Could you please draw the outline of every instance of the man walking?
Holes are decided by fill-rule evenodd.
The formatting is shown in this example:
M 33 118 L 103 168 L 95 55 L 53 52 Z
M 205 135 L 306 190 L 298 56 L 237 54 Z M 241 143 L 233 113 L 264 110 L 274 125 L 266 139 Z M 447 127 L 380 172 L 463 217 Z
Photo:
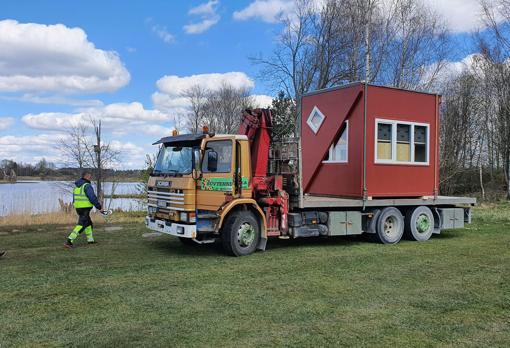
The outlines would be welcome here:
M 92 175 L 90 171 L 84 171 L 81 178 L 75 182 L 75 187 L 73 191 L 73 205 L 79 217 L 77 224 L 68 237 L 64 245 L 67 248 L 72 249 L 75 240 L 81 232 L 85 231 L 86 237 L 89 244 L 95 243 L 93 236 L 93 226 L 90 214 L 91 209 L 95 206 L 99 210 L 103 209 L 100 202 L 99 202 L 91 184 Z

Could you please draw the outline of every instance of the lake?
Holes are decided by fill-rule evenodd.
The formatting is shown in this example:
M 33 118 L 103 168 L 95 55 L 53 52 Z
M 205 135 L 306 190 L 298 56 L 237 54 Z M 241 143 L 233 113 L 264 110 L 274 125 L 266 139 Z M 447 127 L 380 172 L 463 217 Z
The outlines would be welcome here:
M 12 214 L 33 214 L 55 212 L 60 211 L 59 198 L 67 203 L 72 202 L 72 189 L 75 185 L 70 182 L 56 181 L 22 181 L 15 183 L 10 183 L 0 184 L 0 216 L 4 216 Z M 120 198 L 108 199 L 105 199 L 105 208 L 116 209 L 121 209 L 125 211 L 136 211 L 145 210 L 145 201 L 131 198 Z M 139 183 L 133 182 L 125 182 L 116 184 L 114 195 L 130 194 L 137 194 Z M 107 182 L 104 189 L 105 195 L 110 195 L 112 191 L 112 183 Z

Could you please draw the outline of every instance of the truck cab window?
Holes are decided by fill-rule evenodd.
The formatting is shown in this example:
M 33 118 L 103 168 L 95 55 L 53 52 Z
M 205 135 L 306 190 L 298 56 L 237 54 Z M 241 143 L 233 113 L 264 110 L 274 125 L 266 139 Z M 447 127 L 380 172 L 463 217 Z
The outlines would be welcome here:
M 232 141 L 228 140 L 223 140 L 221 141 L 209 141 L 206 146 L 206 151 L 205 149 L 202 165 L 202 173 L 209 173 L 213 172 L 218 173 L 230 173 L 232 165 Z M 208 159 L 214 157 L 209 155 L 210 152 L 217 152 L 217 163 L 215 171 L 209 169 L 212 167 L 208 164 Z

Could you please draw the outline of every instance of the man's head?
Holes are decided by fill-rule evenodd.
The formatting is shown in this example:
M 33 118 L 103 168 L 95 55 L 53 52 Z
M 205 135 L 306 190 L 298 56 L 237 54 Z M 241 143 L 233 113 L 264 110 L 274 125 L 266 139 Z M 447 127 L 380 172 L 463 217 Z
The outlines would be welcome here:
M 82 178 L 90 181 L 92 179 L 92 175 L 91 171 L 86 170 L 82 172 Z

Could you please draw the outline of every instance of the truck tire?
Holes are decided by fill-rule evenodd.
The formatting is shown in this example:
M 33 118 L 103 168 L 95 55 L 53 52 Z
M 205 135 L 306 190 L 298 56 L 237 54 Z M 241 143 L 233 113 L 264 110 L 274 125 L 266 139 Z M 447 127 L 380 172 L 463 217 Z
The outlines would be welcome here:
M 406 214 L 405 221 L 405 227 L 404 232 L 406 238 L 417 241 L 427 241 L 431 236 L 434 230 L 434 217 L 432 211 L 428 207 L 424 206 L 420 206 L 413 209 L 409 209 Z
M 374 236 L 377 241 L 384 244 L 394 244 L 398 243 L 401 239 L 404 231 L 404 219 L 401 213 L 397 208 L 391 207 L 385 207 L 381 212 L 377 220 L 376 227 L 376 233 Z
M 200 245 L 194 241 L 190 238 L 178 237 L 180 241 L 183 245 L 190 246 L 195 246 Z
M 261 237 L 259 223 L 255 216 L 249 211 L 235 211 L 228 216 L 222 228 L 221 235 L 222 245 L 226 254 L 233 256 L 244 256 L 252 254 L 256 249 Z

